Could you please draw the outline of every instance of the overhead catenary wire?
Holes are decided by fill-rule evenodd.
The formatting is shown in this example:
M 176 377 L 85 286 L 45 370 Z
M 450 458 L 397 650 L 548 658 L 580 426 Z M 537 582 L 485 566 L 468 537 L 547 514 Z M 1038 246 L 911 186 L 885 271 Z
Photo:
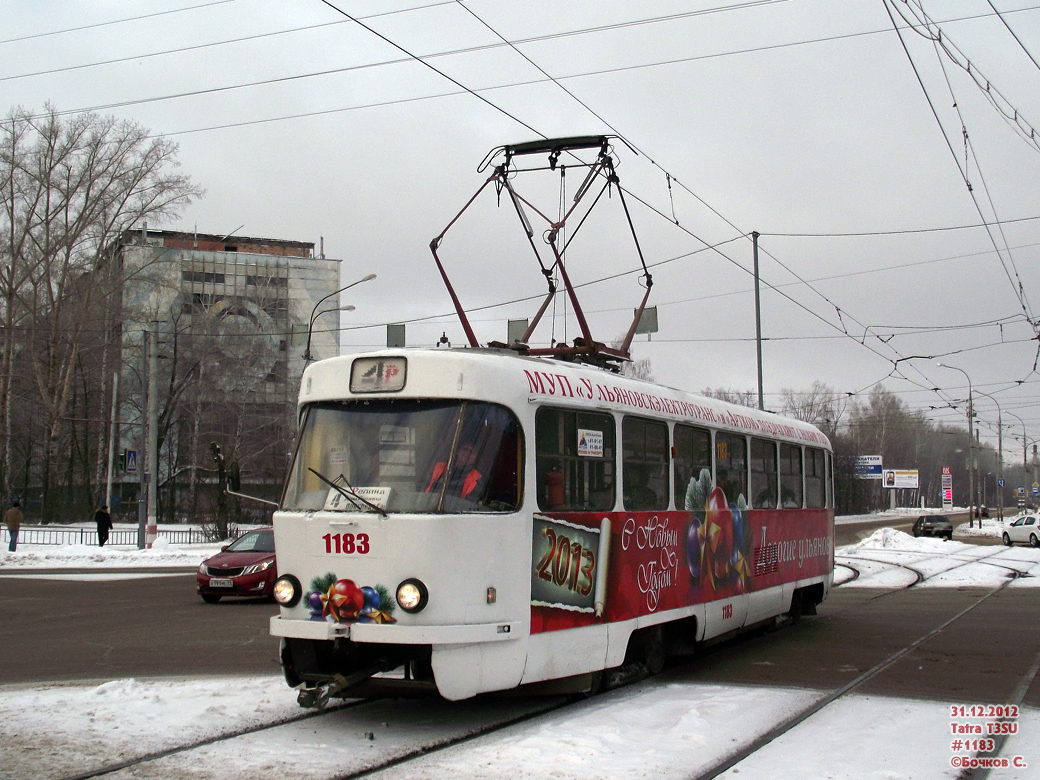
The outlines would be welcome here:
M 967 171 L 962 168 L 957 154 L 942 122 L 929 92 L 905 41 L 893 13 L 894 0 L 883 0 L 885 7 L 902 48 L 909 62 L 950 153 L 967 186 L 969 195 L 982 221 L 986 223 L 986 218 L 968 180 Z M 1016 267 L 1014 271 L 1014 280 L 992 233 L 987 230 L 991 240 L 1022 309 L 1026 316 L 1036 329 L 1037 324 L 1033 316 Z M 940 36 L 937 32 L 932 38 L 937 41 Z M 894 10 L 899 13 L 898 5 Z

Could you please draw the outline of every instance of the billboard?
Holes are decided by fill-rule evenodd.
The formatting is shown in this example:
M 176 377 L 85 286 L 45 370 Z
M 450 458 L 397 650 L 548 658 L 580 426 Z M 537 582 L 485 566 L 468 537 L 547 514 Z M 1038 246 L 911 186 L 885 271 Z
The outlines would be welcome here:
M 919 485 L 919 474 L 918 470 L 883 469 L 883 485 L 885 488 L 900 489 L 918 489 Z
M 882 479 L 882 456 L 878 455 L 867 455 L 863 456 L 857 456 L 854 465 L 854 477 L 857 479 L 867 479 L 878 480 Z

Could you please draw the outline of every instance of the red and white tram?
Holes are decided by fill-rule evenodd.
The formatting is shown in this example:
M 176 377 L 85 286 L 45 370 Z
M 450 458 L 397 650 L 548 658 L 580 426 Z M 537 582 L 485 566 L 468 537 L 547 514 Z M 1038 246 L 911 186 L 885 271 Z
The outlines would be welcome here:
M 808 610 L 827 596 L 833 572 L 833 504 L 831 450 L 825 435 L 805 423 L 623 377 L 601 369 L 496 350 L 398 350 L 322 361 L 307 368 L 301 387 L 301 433 L 280 511 L 274 517 L 281 612 L 271 620 L 271 632 L 283 638 L 282 659 L 287 679 L 309 703 L 396 668 L 400 684 L 433 683 L 448 700 L 554 679 L 579 689 L 594 686 L 596 673 L 636 660 L 656 672 L 669 647 L 716 637 L 791 611 Z
M 280 573 L 274 592 L 281 608 L 270 629 L 282 639 L 281 658 L 287 682 L 300 689 L 300 704 L 321 706 L 329 695 L 356 695 L 372 684 L 433 687 L 450 700 L 531 684 L 564 692 L 595 689 L 608 669 L 659 672 L 668 652 L 783 616 L 812 610 L 829 592 L 833 570 L 832 455 L 827 437 L 809 424 L 624 377 L 616 370 L 625 359 L 653 283 L 637 241 L 645 293 L 620 348 L 594 341 L 561 255 L 586 221 L 581 199 L 615 191 L 632 227 L 608 138 L 599 136 L 539 141 L 498 148 L 481 167 L 501 158 L 483 186 L 515 209 L 548 284 L 548 294 L 525 334 L 512 345 L 480 346 L 438 255 L 447 229 L 430 246 L 469 342 L 469 349 L 399 350 L 325 360 L 306 368 L 300 390 L 300 433 L 281 505 L 273 520 Z M 547 153 L 550 165 L 527 170 L 563 172 L 562 154 L 589 169 L 566 214 L 552 221 L 514 188 L 518 159 Z M 533 349 L 527 344 L 556 292 L 560 279 L 582 334 L 571 343 Z M 543 237 L 554 258 L 547 266 L 535 241 L 531 214 L 550 224 Z M 580 153 L 597 148 L 595 161 L 581 162 Z M 568 218 L 579 226 L 562 239 Z

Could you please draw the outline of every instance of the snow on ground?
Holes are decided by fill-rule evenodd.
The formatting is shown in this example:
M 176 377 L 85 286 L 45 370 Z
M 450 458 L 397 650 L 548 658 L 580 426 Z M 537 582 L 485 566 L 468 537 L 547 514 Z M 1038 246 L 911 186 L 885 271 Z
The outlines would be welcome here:
M 0 535 L 0 571 L 6 572 L 16 569 L 90 569 L 153 568 L 176 567 L 194 568 L 207 558 L 215 555 L 226 542 L 185 545 L 172 545 L 160 536 L 151 549 L 139 550 L 134 546 L 107 545 L 102 547 L 80 544 L 56 545 L 19 543 L 15 553 L 8 552 L 8 534 L 5 528 Z M 94 523 L 53 526 L 46 526 L 51 529 L 94 529 Z M 183 525 L 159 525 L 160 530 L 182 531 L 194 527 Z M 137 526 L 115 525 L 114 531 L 136 530 Z M 36 526 L 23 526 L 23 528 L 36 528 Z
M 920 574 L 923 580 L 917 587 L 997 587 L 1010 578 L 1015 578 L 1009 587 L 1040 587 L 1040 550 L 1017 546 L 1011 548 L 989 545 L 976 545 L 927 537 L 915 538 L 908 534 L 891 528 L 880 528 L 865 540 L 835 549 L 835 583 L 850 587 L 899 587 L 914 583 Z M 853 569 L 861 573 L 853 580 Z
M 379 775 L 394 778 L 531 778 L 687 778 L 725 758 L 776 723 L 824 694 L 816 691 L 670 682 L 665 675 L 520 724 L 399 766 Z M 300 716 L 295 697 L 279 676 L 236 678 L 116 680 L 99 685 L 0 686 L 0 778 L 15 780 L 55 779 L 180 744 Z M 424 700 L 368 704 L 162 759 L 141 773 L 129 770 L 113 773 L 112 778 L 147 777 L 163 780 L 189 778 L 315 780 L 358 770 L 372 755 L 383 759 L 444 740 L 465 725 L 497 717 L 516 700 L 485 699 L 458 703 Z M 918 701 L 853 695 L 829 706 L 726 773 L 725 778 L 956 778 L 960 772 L 952 764 L 949 706 L 966 702 Z M 996 586 L 1018 573 L 1010 588 L 1040 585 L 1040 550 L 941 541 L 883 528 L 857 544 L 837 548 L 835 582 L 850 587 L 902 587 L 925 575 L 924 587 Z M 219 549 L 220 544 L 177 546 L 161 544 L 148 551 L 116 547 L 21 545 L 14 555 L 0 547 L 0 575 L 44 576 L 43 569 L 97 569 L 97 576 L 139 576 L 154 567 L 193 566 Z M 1040 779 L 1040 755 L 1034 747 L 1040 728 L 1040 711 L 1024 709 L 1017 734 L 1004 746 L 1003 756 L 1023 755 L 1029 767 L 996 770 L 992 776 L 1001 780 Z

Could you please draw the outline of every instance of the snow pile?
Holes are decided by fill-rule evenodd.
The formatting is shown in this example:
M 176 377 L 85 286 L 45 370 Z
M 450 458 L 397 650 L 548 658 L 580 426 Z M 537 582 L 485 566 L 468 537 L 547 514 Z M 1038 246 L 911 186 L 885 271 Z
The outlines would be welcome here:
M 872 549 L 892 549 L 910 552 L 923 552 L 939 554 L 944 554 L 950 551 L 950 544 L 939 538 L 929 537 L 915 538 L 911 535 L 888 527 L 876 530 L 868 537 L 857 543 L 839 548 L 840 552 L 850 553 L 857 550 Z
M 221 679 L 141 681 L 133 679 L 116 680 L 97 686 L 64 685 L 0 690 L 0 776 L 14 778 L 61 777 L 194 741 L 299 716 L 301 711 L 282 677 L 243 677 Z

